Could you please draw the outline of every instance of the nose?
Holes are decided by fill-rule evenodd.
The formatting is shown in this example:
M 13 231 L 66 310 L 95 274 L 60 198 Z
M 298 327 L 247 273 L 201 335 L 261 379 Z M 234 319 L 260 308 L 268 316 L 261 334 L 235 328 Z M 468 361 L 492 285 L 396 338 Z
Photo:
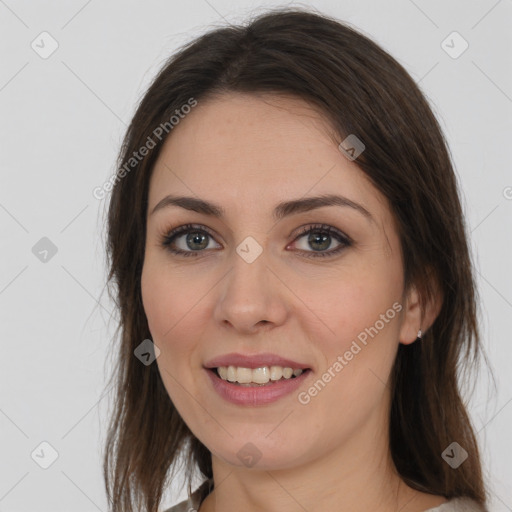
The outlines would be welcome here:
M 220 295 L 215 307 L 214 317 L 218 324 L 244 334 L 252 334 L 264 329 L 269 329 L 281 325 L 285 322 L 289 312 L 287 298 L 289 291 L 277 275 L 276 271 L 269 267 L 264 251 L 253 263 L 248 263 L 236 253 L 233 254 L 233 265 L 231 269 L 219 285 Z

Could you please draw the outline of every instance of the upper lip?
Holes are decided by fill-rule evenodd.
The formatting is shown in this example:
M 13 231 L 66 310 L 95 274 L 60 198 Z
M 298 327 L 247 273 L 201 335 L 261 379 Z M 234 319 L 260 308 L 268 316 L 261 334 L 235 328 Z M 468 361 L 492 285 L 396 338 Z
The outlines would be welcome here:
M 212 368 L 234 366 L 249 368 L 253 369 L 266 366 L 276 366 L 289 367 L 293 369 L 307 369 L 311 366 L 271 353 L 263 353 L 251 355 L 246 355 L 238 353 L 230 353 L 216 357 L 208 361 L 204 364 L 205 368 Z

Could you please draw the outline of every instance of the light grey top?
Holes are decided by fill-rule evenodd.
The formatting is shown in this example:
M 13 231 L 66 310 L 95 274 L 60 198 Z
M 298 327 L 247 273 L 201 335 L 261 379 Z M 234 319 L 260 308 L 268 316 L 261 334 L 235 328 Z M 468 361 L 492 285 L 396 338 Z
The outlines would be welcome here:
M 202 485 L 185 500 L 172 507 L 165 510 L 164 512 L 197 512 L 201 503 L 209 492 L 210 480 L 205 480 Z M 472 500 L 468 498 L 454 498 L 437 507 L 429 509 L 423 512 L 485 512 L 485 510 Z

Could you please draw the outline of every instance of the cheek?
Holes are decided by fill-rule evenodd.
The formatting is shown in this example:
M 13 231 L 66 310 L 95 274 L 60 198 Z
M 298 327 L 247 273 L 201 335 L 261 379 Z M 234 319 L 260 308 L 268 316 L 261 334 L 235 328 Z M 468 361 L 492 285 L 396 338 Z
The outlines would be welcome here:
M 304 305 L 304 312 L 300 315 L 303 331 L 309 333 L 312 338 L 322 344 L 325 353 L 332 355 L 333 350 L 338 352 L 349 346 L 358 335 L 378 323 L 377 327 L 386 337 L 390 331 L 398 333 L 398 316 L 399 303 L 402 293 L 402 276 L 400 267 L 391 261 L 382 261 L 380 265 L 370 265 L 367 260 L 361 259 L 360 263 L 344 266 L 343 270 L 323 275 L 307 276 L 297 280 L 294 291 Z
M 188 423 L 195 424 L 199 421 L 194 418 L 195 411 L 190 399 L 191 394 L 195 397 L 198 393 L 196 388 L 197 382 L 192 378 L 191 367 L 196 364 L 194 358 L 197 342 L 202 337 L 197 327 L 205 324 L 196 317 L 201 311 L 199 301 L 204 292 L 190 285 L 190 278 L 181 277 L 175 272 L 166 271 L 165 265 L 150 258 L 144 264 L 141 279 L 141 289 L 143 305 L 152 340 L 161 350 L 156 362 L 165 388 L 173 404 Z
M 384 413 L 388 388 L 387 384 L 396 354 L 401 304 L 394 299 L 401 296 L 391 287 L 377 287 L 374 280 L 361 279 L 358 284 L 346 283 L 346 288 L 332 287 L 318 315 L 334 332 L 334 336 L 324 327 L 311 334 L 322 357 L 323 363 L 318 369 L 316 377 L 299 397 L 300 403 L 305 405 L 303 411 L 308 411 L 303 420 L 310 422 L 311 429 L 325 432 L 325 444 L 337 436 L 349 438 L 365 425 L 369 418 Z
M 367 259 L 362 259 L 335 275 L 314 280 L 315 287 L 304 288 L 298 293 L 307 298 L 306 304 L 315 314 L 304 310 L 302 329 L 315 341 L 324 361 L 318 372 L 315 389 L 305 390 L 310 397 L 317 416 L 334 415 L 342 419 L 349 415 L 353 418 L 352 426 L 359 424 L 381 403 L 396 354 L 402 307 L 400 303 L 402 288 L 402 274 L 400 263 L 383 259 L 369 264 Z
M 143 305 L 150 330 L 155 342 L 159 341 L 164 346 L 169 345 L 172 340 L 179 336 L 184 340 L 184 330 L 191 327 L 186 319 L 201 309 L 194 308 L 205 294 L 205 290 L 201 287 L 194 286 L 194 281 L 187 273 L 182 274 L 166 270 L 165 265 L 154 261 L 150 258 L 144 265 L 141 278 L 141 289 Z

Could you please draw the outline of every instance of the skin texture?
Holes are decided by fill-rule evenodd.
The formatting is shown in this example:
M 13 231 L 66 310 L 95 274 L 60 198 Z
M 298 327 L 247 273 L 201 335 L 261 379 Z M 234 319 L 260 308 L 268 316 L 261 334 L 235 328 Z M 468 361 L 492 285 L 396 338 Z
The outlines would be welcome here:
M 404 290 L 400 241 L 388 202 L 357 166 L 339 151 L 330 126 L 316 110 L 298 98 L 231 94 L 202 102 L 171 131 L 155 166 L 149 188 L 146 250 L 141 282 L 143 303 L 153 340 L 161 352 L 156 361 L 168 394 L 191 431 L 211 452 L 216 490 L 204 500 L 199 511 L 300 511 L 384 511 L 419 512 L 447 501 L 442 497 L 424 494 L 407 487 L 397 475 L 390 457 L 387 430 L 390 399 L 389 378 L 399 343 L 414 343 L 419 328 L 425 331 L 435 319 L 439 305 L 430 304 L 422 318 L 415 289 Z M 397 302 L 402 308 L 307 404 L 298 402 L 297 391 L 265 406 L 238 406 L 225 401 L 213 389 L 202 365 L 211 358 L 230 352 L 252 353 L 273 352 L 306 364 L 313 370 L 298 391 L 307 391 L 367 327 L 373 326 Z M 343 195 L 371 212 L 372 221 L 351 207 L 328 206 L 275 221 L 271 215 L 274 206 L 282 201 L 333 193 Z M 160 242 L 171 229 L 188 223 L 208 227 L 213 234 L 195 257 L 172 255 Z M 334 237 L 317 252 L 299 228 L 319 224 L 335 227 L 354 242 L 332 257 L 305 257 L 320 252 L 327 253 L 341 245 Z M 155 205 L 168 194 L 193 196 L 219 204 L 226 210 L 225 218 L 219 219 L 172 205 L 151 214 Z M 249 265 L 235 250 L 248 235 L 254 238 L 264 251 Z M 254 467 L 246 467 L 236 454 L 249 441 L 257 447 L 262 456 Z M 179 235 L 173 246 L 192 252 L 200 243 L 186 245 L 187 233 Z

